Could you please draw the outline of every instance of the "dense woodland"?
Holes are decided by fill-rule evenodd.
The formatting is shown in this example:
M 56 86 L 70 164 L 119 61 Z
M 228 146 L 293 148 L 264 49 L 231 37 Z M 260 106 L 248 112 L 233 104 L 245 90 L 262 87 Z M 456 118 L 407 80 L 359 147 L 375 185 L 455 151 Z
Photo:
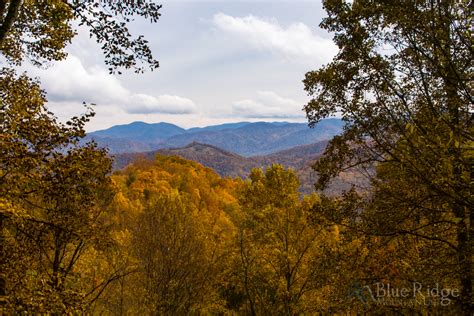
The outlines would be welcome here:
M 336 197 L 323 194 L 301 195 L 296 172 L 276 164 L 249 172 L 247 179 L 225 178 L 195 162 L 178 157 L 157 155 L 153 160 L 139 160 L 114 173 L 108 153 L 93 142 L 84 144 L 84 124 L 93 117 L 93 109 L 85 104 L 86 114 L 61 124 L 46 108 L 46 95 L 38 80 L 16 70 L 27 59 L 37 65 L 65 59 L 65 45 L 74 38 L 73 20 L 90 27 L 91 34 L 101 45 L 111 73 L 130 68 L 138 72 L 159 67 L 144 38 L 130 35 L 125 25 L 133 15 L 157 22 L 161 7 L 150 2 L 90 1 L 0 1 L 0 50 L 4 61 L 0 76 L 0 308 L 2 314 L 55 314 L 156 315 L 208 314 L 263 315 L 371 314 L 470 315 L 474 309 L 472 288 L 473 230 L 472 169 L 473 156 L 473 53 L 471 5 L 468 1 L 427 0 L 423 1 L 323 1 L 327 15 L 320 27 L 332 32 L 339 51 L 332 62 L 305 75 L 304 86 L 312 100 L 304 107 L 311 125 L 338 112 L 345 123 L 344 132 L 332 139 L 314 166 L 317 190 L 323 190 L 333 178 L 348 170 L 372 170 L 369 190 L 348 189 Z

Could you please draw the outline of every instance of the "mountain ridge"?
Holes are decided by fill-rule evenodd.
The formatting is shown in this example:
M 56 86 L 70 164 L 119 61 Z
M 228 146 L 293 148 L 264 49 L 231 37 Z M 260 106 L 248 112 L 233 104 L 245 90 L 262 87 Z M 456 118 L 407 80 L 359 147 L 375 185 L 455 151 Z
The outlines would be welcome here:
M 197 162 L 204 166 L 212 169 L 224 177 L 239 177 L 245 179 L 253 168 L 267 168 L 273 164 L 277 163 L 294 170 L 300 181 L 300 192 L 307 194 L 315 191 L 314 184 L 317 179 L 317 175 L 311 166 L 323 153 L 328 141 L 328 140 L 306 145 L 299 146 L 268 155 L 248 157 L 244 157 L 235 153 L 224 150 L 215 146 L 194 142 L 185 146 L 180 148 L 162 149 L 140 153 L 128 153 L 118 154 L 114 156 L 114 169 L 119 170 L 125 168 L 128 164 L 141 159 L 149 160 L 154 160 L 157 154 L 168 156 L 176 156 Z M 336 195 L 341 193 L 342 191 L 350 189 L 352 183 L 357 183 L 361 188 L 369 184 L 354 171 L 346 171 L 336 178 L 324 193 L 330 195 Z
M 319 141 L 329 139 L 342 132 L 342 121 L 338 119 L 327 119 L 322 121 L 314 128 L 309 128 L 306 123 L 273 122 L 244 122 L 230 123 L 185 129 L 170 123 L 151 123 L 135 122 L 125 125 L 117 125 L 105 130 L 96 131 L 88 134 L 86 140 L 94 140 L 102 147 L 108 147 L 112 154 L 131 152 L 142 152 L 168 148 L 181 148 L 193 142 L 208 144 L 246 157 L 269 154 L 300 145 L 310 144 Z

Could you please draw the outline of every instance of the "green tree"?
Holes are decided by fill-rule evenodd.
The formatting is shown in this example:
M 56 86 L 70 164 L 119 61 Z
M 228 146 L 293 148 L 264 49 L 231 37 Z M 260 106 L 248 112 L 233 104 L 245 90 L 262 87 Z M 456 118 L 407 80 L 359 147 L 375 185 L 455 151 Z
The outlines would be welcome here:
M 321 119 L 339 112 L 346 123 L 344 133 L 331 141 L 322 158 L 314 165 L 320 176 L 318 186 L 325 187 L 330 179 L 346 168 L 357 166 L 372 169 L 375 163 L 379 165 L 374 181 L 374 194 L 369 194 L 366 201 L 353 204 L 351 208 L 344 208 L 348 217 L 365 217 L 367 233 L 394 237 L 412 236 L 433 243 L 431 247 L 445 249 L 444 257 L 449 257 L 461 294 L 456 304 L 464 314 L 469 315 L 473 308 L 472 285 L 473 268 L 472 264 L 473 208 L 471 176 L 473 131 L 472 126 L 472 95 L 473 43 L 471 33 L 471 9 L 468 1 L 375 1 L 358 0 L 351 3 L 340 0 L 328 0 L 323 2 L 328 15 L 320 25 L 334 34 L 334 40 L 340 50 L 332 62 L 318 70 L 306 73 L 305 88 L 313 98 L 305 107 L 310 124 L 315 124 Z M 432 268 L 438 269 L 443 263 L 438 261 Z

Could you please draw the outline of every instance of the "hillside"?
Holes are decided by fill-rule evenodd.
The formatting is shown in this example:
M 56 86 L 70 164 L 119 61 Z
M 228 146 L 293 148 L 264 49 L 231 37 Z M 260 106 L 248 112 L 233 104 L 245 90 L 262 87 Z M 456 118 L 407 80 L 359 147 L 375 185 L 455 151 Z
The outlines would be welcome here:
M 86 139 L 94 139 L 101 147 L 108 147 L 111 154 L 134 152 L 143 152 L 166 148 L 177 148 L 184 147 L 194 142 L 211 145 L 243 156 L 266 155 L 301 145 L 305 145 L 328 139 L 342 131 L 342 121 L 338 119 L 329 119 L 321 121 L 315 128 L 309 128 L 306 123 L 269 122 L 258 122 L 254 123 L 244 122 L 226 124 L 197 128 L 183 129 L 173 124 L 163 123 L 149 124 L 141 122 L 136 122 L 126 125 L 115 126 L 105 130 L 89 133 Z
M 267 155 L 249 157 L 245 157 L 222 149 L 215 146 L 194 142 L 184 147 L 167 149 L 137 153 L 127 153 L 114 155 L 114 170 L 122 169 L 127 165 L 140 158 L 147 159 L 153 159 L 158 154 L 169 156 L 175 155 L 186 159 L 195 161 L 213 169 L 222 176 L 239 177 L 246 177 L 251 169 L 257 167 L 265 167 L 274 164 L 281 164 L 294 169 L 303 168 L 310 165 L 323 151 L 328 141 L 322 141 L 314 144 L 299 146 L 293 148 Z
M 157 153 L 168 156 L 175 155 L 186 159 L 195 161 L 205 166 L 213 169 L 222 176 L 237 177 L 246 177 L 251 169 L 259 166 L 259 162 L 251 158 L 247 158 L 231 152 L 226 151 L 214 146 L 194 142 L 182 148 L 166 149 L 157 150 Z
M 315 158 L 322 154 L 328 142 L 327 140 L 323 140 L 315 143 L 306 145 L 302 145 L 276 152 L 271 154 L 252 157 L 264 165 L 271 165 L 272 163 L 276 163 L 280 164 L 296 169 L 307 166 L 313 162 Z
M 304 193 L 309 193 L 314 191 L 314 186 L 317 176 L 311 167 L 312 163 L 322 154 L 327 144 L 327 140 L 312 144 L 300 146 L 267 155 L 245 157 L 222 149 L 215 146 L 194 142 L 186 146 L 180 148 L 164 149 L 140 153 L 132 153 L 118 154 L 114 155 L 114 169 L 118 170 L 139 159 L 154 160 L 157 154 L 168 156 L 177 156 L 200 163 L 204 166 L 211 168 L 224 177 L 235 177 L 246 178 L 249 174 L 252 168 L 256 168 L 261 167 L 266 168 L 276 163 L 281 164 L 287 167 L 294 169 L 301 183 L 300 191 Z M 368 183 L 354 171 L 347 171 L 334 180 L 332 185 L 324 192 L 331 195 L 337 194 L 350 188 L 350 183 L 355 182 L 362 186 Z
M 237 154 L 223 150 L 215 146 L 194 142 L 186 146 L 180 148 L 162 149 L 147 152 L 137 153 L 127 153 L 114 155 L 114 170 L 121 169 L 136 160 L 141 159 L 153 160 L 157 154 L 168 156 L 178 156 L 190 160 L 195 161 L 205 166 L 213 169 L 222 176 L 237 177 L 245 178 L 252 168 L 259 167 L 260 163 L 258 160 L 241 156 Z

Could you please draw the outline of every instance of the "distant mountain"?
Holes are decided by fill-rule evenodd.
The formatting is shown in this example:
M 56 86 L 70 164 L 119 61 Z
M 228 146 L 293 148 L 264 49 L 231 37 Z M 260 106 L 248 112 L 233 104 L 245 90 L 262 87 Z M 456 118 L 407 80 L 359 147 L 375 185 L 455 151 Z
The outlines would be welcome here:
M 194 142 L 211 145 L 243 156 L 264 155 L 301 145 L 309 144 L 328 139 L 342 131 L 343 122 L 339 119 L 329 119 L 321 121 L 315 128 L 310 128 L 304 123 L 272 122 L 274 123 L 260 122 L 253 123 L 247 122 L 232 123 L 198 128 L 193 128 L 186 130 L 172 124 L 164 123 L 149 124 L 141 122 L 136 122 L 126 125 L 115 126 L 105 130 L 89 133 L 87 138 L 96 140 L 100 146 L 107 146 L 112 154 L 119 153 L 142 151 L 150 151 L 155 149 L 184 147 Z
M 92 135 L 102 137 L 131 139 L 144 142 L 150 141 L 155 142 L 166 139 L 173 136 L 181 134 L 186 132 L 186 130 L 173 124 L 161 122 L 162 123 L 155 123 L 151 124 L 142 122 L 135 122 L 125 125 L 117 125 L 107 129 L 96 131 L 89 134 Z
M 205 127 L 196 127 L 188 129 L 187 132 L 209 131 L 219 131 L 227 129 L 234 129 L 242 127 L 248 124 L 252 124 L 249 122 L 239 122 L 235 123 L 227 123 L 218 125 L 214 125 Z
M 152 143 L 147 143 L 125 138 L 118 138 L 102 136 L 95 136 L 87 135 L 81 142 L 86 142 L 92 139 L 97 142 L 100 147 L 107 147 L 111 154 L 127 152 L 142 152 L 151 151 L 157 148 L 157 145 Z
M 170 149 L 162 149 L 155 151 L 140 153 L 127 153 L 114 155 L 114 170 L 121 169 L 136 160 L 140 159 L 154 159 L 156 154 L 167 155 L 175 155 L 186 159 L 195 161 L 205 166 L 213 169 L 222 176 L 237 177 L 246 178 L 249 174 L 251 169 L 261 167 L 266 168 L 275 162 L 294 169 L 301 183 L 301 192 L 306 193 L 310 193 L 314 191 L 314 183 L 317 177 L 311 166 L 314 162 L 323 152 L 327 144 L 327 140 L 315 143 L 296 147 L 268 155 L 249 157 L 245 157 L 219 148 L 215 146 L 194 142 L 183 147 Z M 367 181 L 354 172 L 349 171 L 340 175 L 324 193 L 334 195 L 350 188 L 350 183 L 356 182 L 362 186 L 367 185 Z
M 310 128 L 304 123 L 268 123 L 264 122 L 250 123 L 237 128 L 214 131 L 199 131 L 192 133 L 186 133 L 174 136 L 168 139 L 163 146 L 168 147 L 178 147 L 185 146 L 193 141 L 211 145 L 246 156 L 259 155 L 263 155 L 290 148 L 295 146 L 313 143 L 319 141 L 326 140 L 341 132 L 342 128 L 342 121 L 335 118 L 323 121 L 314 128 Z

